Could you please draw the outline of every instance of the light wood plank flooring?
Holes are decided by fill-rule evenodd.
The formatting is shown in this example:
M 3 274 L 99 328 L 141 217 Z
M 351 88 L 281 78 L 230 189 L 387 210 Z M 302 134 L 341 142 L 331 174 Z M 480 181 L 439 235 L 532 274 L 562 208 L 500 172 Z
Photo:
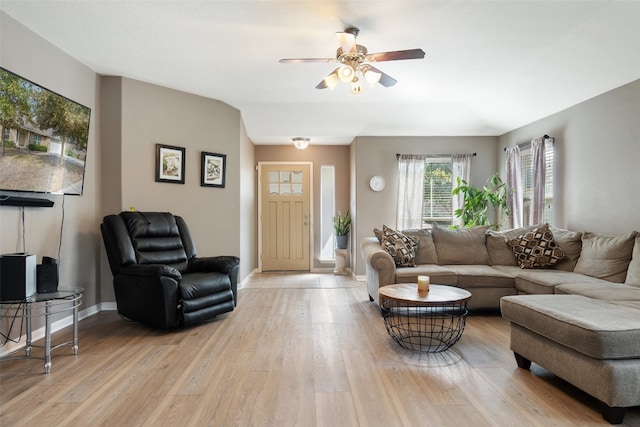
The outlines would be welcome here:
M 509 348 L 508 323 L 495 313 L 474 313 L 469 317 L 463 337 L 448 353 L 432 355 L 417 355 L 401 348 L 387 336 L 378 307 L 369 302 L 364 283 L 339 276 L 311 274 L 256 274 L 240 292 L 238 309 L 209 323 L 182 330 L 158 331 L 123 319 L 115 312 L 103 312 L 80 321 L 80 349 L 77 357 L 66 347 L 54 351 L 52 373 L 44 376 L 41 360 L 8 361 L 0 364 L 0 425 L 5 426 L 353 426 L 604 426 L 597 401 L 534 364 L 531 373 L 517 368 Z M 640 407 L 627 412 L 625 426 L 640 426 Z M 71 334 L 70 327 L 53 335 L 56 340 L 67 340 Z

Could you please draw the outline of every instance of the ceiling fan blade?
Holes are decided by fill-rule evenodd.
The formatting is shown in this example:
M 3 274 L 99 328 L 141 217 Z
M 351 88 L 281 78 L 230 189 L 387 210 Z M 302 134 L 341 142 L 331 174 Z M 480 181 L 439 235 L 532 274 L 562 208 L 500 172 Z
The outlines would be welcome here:
M 318 63 L 335 62 L 338 60 L 335 58 L 286 58 L 278 60 L 281 63 Z
M 332 91 L 339 81 L 338 72 L 339 68 L 336 68 L 316 86 L 316 89 L 323 89 L 330 88 Z
M 385 87 L 389 87 L 394 85 L 398 82 L 396 80 L 387 74 L 372 66 L 368 64 L 367 65 L 367 71 L 372 71 L 380 74 L 380 78 L 378 82 L 380 84 Z M 365 77 L 366 79 L 366 74 Z
M 378 62 L 387 61 L 399 60 L 414 59 L 421 59 L 425 57 L 425 52 L 421 49 L 409 49 L 411 50 L 392 51 L 388 52 L 376 53 L 368 55 L 368 57 L 372 57 L 374 61 Z
M 346 32 L 337 32 L 336 34 L 341 48 L 343 53 L 356 53 L 357 51 L 356 42 L 356 38 L 354 34 Z

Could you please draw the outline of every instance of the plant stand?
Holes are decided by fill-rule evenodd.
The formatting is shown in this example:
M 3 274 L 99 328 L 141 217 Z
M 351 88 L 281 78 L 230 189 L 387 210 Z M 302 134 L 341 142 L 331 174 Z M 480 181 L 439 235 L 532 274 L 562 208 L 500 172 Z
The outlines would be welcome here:
M 335 248 L 335 268 L 333 274 L 336 275 L 347 275 L 346 264 L 349 253 L 347 249 L 341 249 Z

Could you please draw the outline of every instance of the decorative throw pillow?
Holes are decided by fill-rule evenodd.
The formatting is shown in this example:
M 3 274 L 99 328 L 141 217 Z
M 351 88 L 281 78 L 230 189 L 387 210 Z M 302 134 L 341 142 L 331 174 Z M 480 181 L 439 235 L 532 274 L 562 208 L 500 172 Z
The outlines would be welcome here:
M 397 266 L 404 267 L 411 267 L 415 266 L 415 260 L 419 239 L 418 237 L 413 237 L 407 236 L 400 232 L 383 225 L 382 247 L 392 256 Z
M 553 235 L 546 224 L 522 235 L 507 241 L 507 244 L 511 247 L 513 252 L 520 267 L 524 269 L 545 267 L 554 265 L 566 257 L 565 253 L 556 243 L 553 238 Z
M 378 240 L 381 244 L 382 242 L 383 233 L 382 229 L 376 228 L 374 228 L 373 231 L 375 236 Z
M 514 229 L 498 231 L 494 230 L 487 230 L 485 234 L 485 242 L 490 263 L 492 265 L 519 266 L 511 248 L 507 243 L 508 241 L 524 234 L 538 227 L 540 225 L 533 225 Z

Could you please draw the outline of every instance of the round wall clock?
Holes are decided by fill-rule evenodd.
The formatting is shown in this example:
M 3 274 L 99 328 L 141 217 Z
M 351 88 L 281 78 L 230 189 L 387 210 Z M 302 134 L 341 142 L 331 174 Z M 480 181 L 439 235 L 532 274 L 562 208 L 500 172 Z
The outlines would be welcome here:
M 374 191 L 378 192 L 383 190 L 385 186 L 385 181 L 383 177 L 379 176 L 375 176 L 370 179 L 370 180 L 369 184 L 371 189 Z

